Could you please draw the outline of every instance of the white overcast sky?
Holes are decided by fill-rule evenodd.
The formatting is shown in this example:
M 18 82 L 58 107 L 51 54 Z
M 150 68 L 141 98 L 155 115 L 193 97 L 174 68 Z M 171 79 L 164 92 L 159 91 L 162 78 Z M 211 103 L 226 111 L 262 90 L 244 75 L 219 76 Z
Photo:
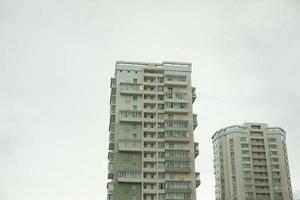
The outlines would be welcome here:
M 194 105 L 194 112 L 198 114 L 199 125 L 195 133 L 195 139 L 199 142 L 200 152 L 196 162 L 196 168 L 201 174 L 202 185 L 197 189 L 198 199 L 214 200 L 213 156 L 212 152 L 211 137 L 215 131 L 225 126 L 247 122 L 264 122 L 272 126 L 279 126 L 287 130 L 287 140 L 293 191 L 300 191 L 300 167 L 299 144 L 300 116 L 300 0 L 134 0 L 0 0 L 0 200 L 104 200 L 106 196 L 109 106 L 110 91 L 109 87 L 110 77 L 114 75 L 114 65 L 116 60 L 127 60 L 157 62 L 166 61 L 184 61 L 193 63 L 193 84 L 197 89 L 197 99 Z

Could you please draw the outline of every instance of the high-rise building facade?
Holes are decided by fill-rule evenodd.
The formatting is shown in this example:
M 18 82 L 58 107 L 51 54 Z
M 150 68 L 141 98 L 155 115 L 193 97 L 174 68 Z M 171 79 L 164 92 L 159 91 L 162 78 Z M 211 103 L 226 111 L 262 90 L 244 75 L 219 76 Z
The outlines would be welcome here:
M 215 133 L 212 138 L 214 151 L 215 194 L 215 200 L 293 200 L 292 193 L 287 152 L 286 143 L 286 135 L 284 129 L 277 127 L 268 127 L 268 125 L 263 123 L 246 123 L 241 126 L 231 126 L 220 130 Z
M 193 113 L 192 105 L 196 97 L 195 90 L 191 85 L 191 63 L 185 63 L 172 62 L 154 63 L 128 62 L 120 61 L 116 63 L 115 73 L 115 77 L 111 79 L 110 118 L 109 133 L 110 131 L 108 156 L 109 162 L 109 168 L 108 179 L 112 179 L 107 183 L 108 195 L 107 200 L 196 200 L 196 187 L 200 184 L 199 173 L 195 173 L 195 158 L 198 154 L 198 143 L 194 142 L 194 130 L 197 126 L 197 115 Z

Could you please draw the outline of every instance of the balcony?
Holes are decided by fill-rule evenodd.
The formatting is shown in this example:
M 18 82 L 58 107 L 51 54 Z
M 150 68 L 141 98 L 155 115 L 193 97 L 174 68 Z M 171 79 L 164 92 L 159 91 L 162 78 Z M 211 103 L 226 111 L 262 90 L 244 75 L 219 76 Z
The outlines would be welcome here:
M 142 140 L 130 139 L 121 139 L 123 140 L 119 140 L 118 143 L 119 151 L 134 152 L 138 152 L 142 151 L 143 147 Z
M 111 90 L 111 95 L 115 95 L 116 93 L 116 79 L 115 78 L 111 78 L 111 85 L 110 83 Z
M 180 142 L 189 142 L 190 140 L 190 139 L 187 135 L 186 137 L 182 136 L 170 135 L 165 135 L 165 141 Z
M 108 157 L 109 163 L 114 163 L 114 153 L 112 152 L 108 152 Z
M 192 192 L 192 185 L 190 181 L 166 181 L 166 192 L 181 192 L 188 193 Z
M 110 141 L 109 144 L 109 150 L 114 150 L 115 148 L 115 143 Z
M 166 102 L 181 102 L 188 103 L 188 97 L 187 93 L 175 92 L 166 92 L 165 94 L 165 98 Z
M 120 83 L 120 93 L 123 94 L 141 95 L 142 95 L 143 88 L 142 84 L 138 84 L 126 83 Z
M 198 144 L 197 142 L 194 142 L 194 148 L 195 154 L 195 158 L 199 155 L 199 151 Z
M 113 200 L 113 195 L 112 197 L 113 189 L 113 182 L 109 182 L 108 184 L 107 182 L 107 200 Z
M 142 173 L 139 171 L 119 171 L 118 174 L 118 182 L 133 183 L 137 183 L 142 182 Z
M 176 75 L 165 75 L 165 85 L 173 86 L 177 86 L 186 87 L 187 85 L 187 78 L 186 76 Z
M 197 116 L 197 114 L 193 114 L 193 122 L 194 128 L 195 130 L 198 125 Z
M 110 133 L 109 136 L 109 150 L 114 150 L 115 148 L 114 136 L 115 134 L 114 133 Z
M 119 115 L 120 113 L 119 118 L 119 120 L 124 122 L 142 122 L 143 120 L 142 115 L 142 111 L 125 110 L 120 110 Z
M 165 167 L 165 171 L 167 172 L 171 172 L 186 173 L 190 173 L 191 172 L 191 168 L 189 167 Z
M 116 95 L 111 95 L 110 100 L 110 105 L 116 105 Z
M 193 104 L 196 98 L 196 88 L 194 87 L 192 87 L 192 100 Z
M 200 186 L 201 182 L 200 178 L 200 174 L 201 173 L 197 172 L 195 174 L 196 181 L 195 179 L 196 185 L 196 187 Z
M 111 78 L 110 88 L 111 86 L 111 88 L 116 87 L 116 78 Z
M 113 163 L 109 163 L 108 168 L 108 179 L 113 179 L 114 177 L 114 164 Z
M 188 128 L 188 120 L 165 120 L 165 126 L 164 124 L 165 129 L 172 130 L 187 130 Z
M 174 113 L 188 113 L 188 108 L 186 107 L 181 108 L 179 107 L 165 107 L 165 112 L 167 113 L 171 113 L 169 112 Z
M 116 106 L 115 105 L 111 105 L 110 110 L 110 120 L 111 124 L 113 122 L 115 122 L 115 118 Z

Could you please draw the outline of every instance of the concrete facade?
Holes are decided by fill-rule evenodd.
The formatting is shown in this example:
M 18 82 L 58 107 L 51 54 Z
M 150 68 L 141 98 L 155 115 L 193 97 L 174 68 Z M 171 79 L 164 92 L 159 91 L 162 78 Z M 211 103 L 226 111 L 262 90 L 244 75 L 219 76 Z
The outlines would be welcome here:
M 293 200 L 287 152 L 286 145 L 286 136 L 285 132 L 282 128 L 274 127 L 270 127 L 266 124 L 260 123 L 246 123 L 241 126 L 237 125 L 228 127 L 216 132 L 212 137 L 214 152 L 215 193 L 215 200 Z
M 199 173 L 195 173 L 195 158 L 198 154 L 198 143 L 194 143 L 194 130 L 197 125 L 197 115 L 193 114 L 192 106 L 196 97 L 195 90 L 191 85 L 191 63 L 168 62 L 158 63 L 149 63 L 118 61 L 116 64 L 115 77 L 111 79 L 110 120 L 109 132 L 110 132 L 108 160 L 109 158 L 109 169 L 108 178 L 110 181 L 107 185 L 108 193 L 107 200 L 114 200 L 196 200 L 196 187 L 200 185 Z

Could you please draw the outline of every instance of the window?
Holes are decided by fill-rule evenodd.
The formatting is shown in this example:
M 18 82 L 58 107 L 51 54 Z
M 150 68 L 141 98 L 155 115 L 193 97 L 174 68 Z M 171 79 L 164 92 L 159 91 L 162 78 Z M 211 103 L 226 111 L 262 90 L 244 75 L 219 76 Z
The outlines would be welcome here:
M 133 79 L 134 84 L 137 84 L 137 79 Z
M 254 129 L 261 129 L 261 126 L 259 125 L 251 125 L 251 128 Z
M 138 129 L 137 128 L 137 124 L 136 123 L 132 124 L 133 131 L 134 130 Z
M 137 105 L 133 105 L 133 110 L 137 110 Z
M 250 151 L 248 150 L 242 150 L 242 154 L 245 155 L 251 154 L 250 153 Z
M 242 143 L 241 146 L 243 148 L 248 148 L 249 146 L 249 144 Z
M 131 198 L 131 200 L 137 200 L 137 199 L 136 195 L 132 195 Z
M 241 137 L 241 142 L 245 142 L 249 140 L 248 139 L 247 137 Z
M 276 138 L 268 138 L 268 141 L 271 142 L 276 142 Z
M 251 168 L 251 164 L 243 164 L 243 168 Z
M 137 101 L 137 96 L 133 96 L 133 101 Z
M 138 189 L 137 188 L 136 185 L 131 185 L 131 189 L 134 190 Z
M 242 157 L 242 161 L 247 162 L 251 161 L 250 160 L 250 157 Z

